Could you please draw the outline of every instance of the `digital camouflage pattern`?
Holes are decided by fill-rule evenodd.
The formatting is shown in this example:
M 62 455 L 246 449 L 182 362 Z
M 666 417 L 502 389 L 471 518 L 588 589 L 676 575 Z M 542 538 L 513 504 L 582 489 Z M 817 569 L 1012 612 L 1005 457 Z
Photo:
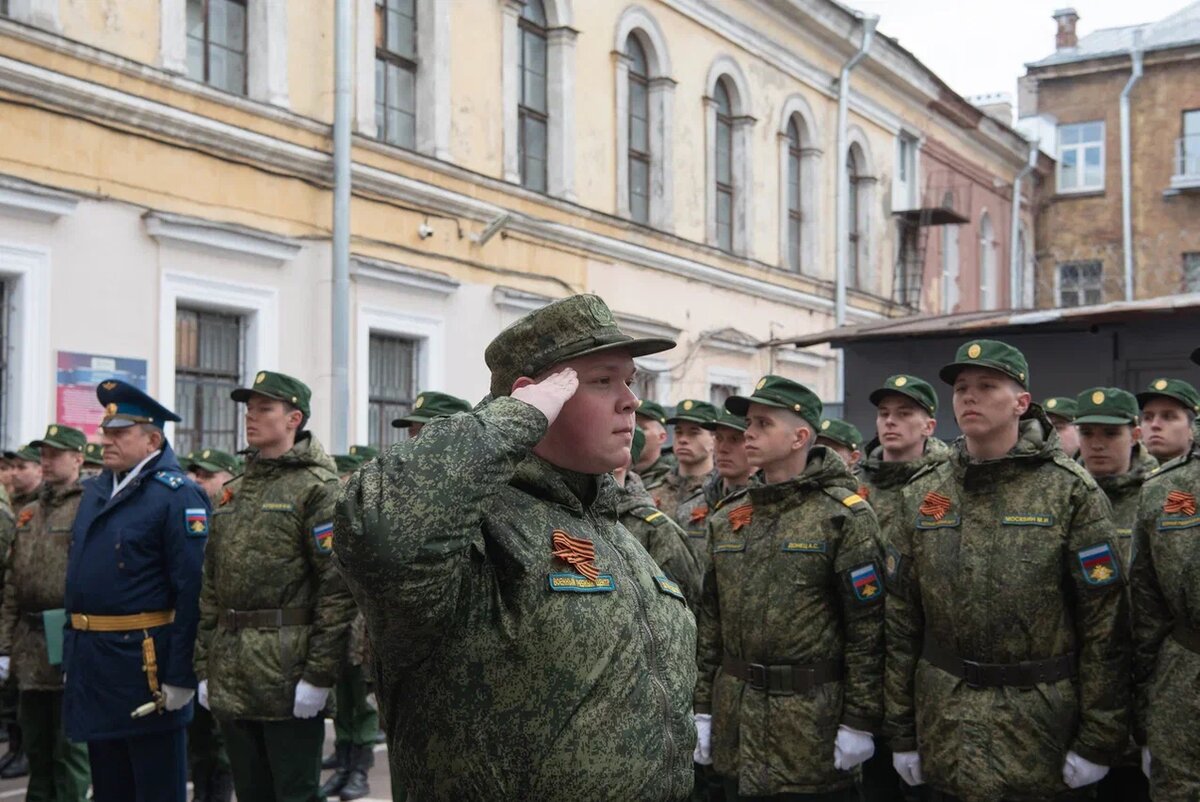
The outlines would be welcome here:
M 531 454 L 547 429 L 546 417 L 530 405 L 504 396 L 475 411 L 431 422 L 417 439 L 402 442 L 358 472 L 345 487 L 336 518 L 337 558 L 367 619 L 393 770 L 411 796 L 425 801 L 518 799 L 576 802 L 582 798 L 678 800 L 690 793 L 695 732 L 690 703 L 695 677 L 695 623 L 680 593 L 616 519 L 616 486 L 610 476 L 584 476 L 557 468 Z M 552 553 L 555 534 L 594 545 L 595 582 Z
M 657 507 L 686 529 L 685 523 L 681 522 L 678 514 L 681 504 L 701 494 L 704 482 L 716 471 L 698 476 L 682 476 L 679 472 L 679 468 L 677 464 L 655 487 L 647 487 Z
M 707 534 L 708 530 L 707 523 L 710 516 L 719 506 L 723 499 L 740 492 L 750 484 L 727 488 L 722 476 L 715 470 L 705 478 L 700 492 L 695 493 L 679 505 L 676 512 L 677 519 L 686 534 L 686 544 L 702 574 L 707 570 L 709 556 Z M 756 479 L 752 477 L 751 484 L 757 483 Z
M 1196 723 L 1200 718 L 1200 652 L 1172 633 L 1173 627 L 1192 634 L 1200 630 L 1200 513 L 1196 500 L 1200 495 L 1200 446 L 1194 445 L 1187 454 L 1162 466 L 1143 485 L 1136 521 L 1132 587 L 1135 657 L 1134 662 L 1136 741 L 1149 747 L 1153 757 L 1151 767 L 1151 793 L 1156 802 L 1181 802 L 1200 798 L 1200 741 L 1195 736 Z
M 666 478 L 677 466 L 677 461 L 672 453 L 663 453 L 649 468 L 638 473 L 646 490 L 653 490 L 660 486 Z
M 857 476 L 859 480 L 858 494 L 869 502 L 877 516 L 881 533 L 887 533 L 899 509 L 902 489 L 917 473 L 948 458 L 949 449 L 945 443 L 936 437 L 926 439 L 924 453 L 919 459 L 905 462 L 884 462 L 883 446 L 875 439 L 868 443 L 866 456 L 859 462 Z
M 679 583 L 692 610 L 698 604 L 702 573 L 686 542 L 688 535 L 664 513 L 655 507 L 653 499 L 646 490 L 637 474 L 627 473 L 624 487 L 618 487 L 617 508 L 618 520 L 646 550 L 667 576 Z
M 1112 476 L 1093 477 L 1109 501 L 1112 508 L 1112 515 L 1123 560 L 1131 565 L 1132 555 L 1133 530 L 1136 519 L 1141 489 L 1148 476 L 1158 468 L 1158 461 L 1148 452 L 1143 444 L 1139 442 L 1135 444 L 1130 472 Z
M 968 458 L 962 438 L 951 445 L 949 458 L 918 475 L 903 489 L 901 508 L 886 536 L 888 597 L 887 626 L 886 728 L 895 752 L 920 750 L 925 783 L 944 792 L 971 800 L 1048 799 L 1067 791 L 1061 772 L 1068 749 L 1099 765 L 1111 766 L 1128 744 L 1129 656 L 1124 562 L 1117 551 L 1108 502 L 1088 474 L 1062 452 L 1049 419 L 1037 413 L 1021 422 L 1018 443 L 1004 458 L 980 462 Z M 1005 665 L 1076 653 L 1079 677 L 1030 687 L 973 687 L 921 658 L 925 638 L 966 660 Z
M 259 720 L 291 720 L 296 682 L 302 679 L 319 688 L 334 686 L 346 651 L 350 624 L 355 614 L 355 605 L 331 557 L 332 519 L 339 484 L 333 461 L 312 434 L 301 432 L 294 447 L 276 460 L 252 455 L 242 475 L 228 482 L 213 514 L 205 562 L 195 663 L 199 679 L 207 679 L 212 713 L 220 717 Z M 313 611 L 313 623 L 273 629 L 228 629 L 218 621 L 221 610 L 251 611 L 302 607 Z
M 882 718 L 884 595 L 876 518 L 868 505 L 855 496 L 856 484 L 838 455 L 820 445 L 811 449 L 808 466 L 800 476 L 782 483 L 752 487 L 727 499 L 709 519 L 710 565 L 706 573 L 700 614 L 696 713 L 712 713 L 712 761 L 718 775 L 737 780 L 739 795 L 759 797 L 787 793 L 823 793 L 853 786 L 855 774 L 834 769 L 834 742 L 839 724 L 865 731 L 878 731 Z M 805 694 L 769 695 L 720 670 L 724 656 L 762 665 L 807 664 L 841 659 L 847 672 L 843 681 L 826 683 Z M 859 576 L 871 580 L 856 587 L 851 575 L 865 569 Z

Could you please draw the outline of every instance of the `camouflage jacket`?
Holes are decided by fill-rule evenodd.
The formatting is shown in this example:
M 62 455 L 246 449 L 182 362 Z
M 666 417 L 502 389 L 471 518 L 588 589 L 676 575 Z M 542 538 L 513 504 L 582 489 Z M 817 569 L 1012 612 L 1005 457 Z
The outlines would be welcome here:
M 726 489 L 725 481 L 716 470 L 705 478 L 700 492 L 694 494 L 680 504 L 676 513 L 676 519 L 687 534 L 686 543 L 702 573 L 706 570 L 709 559 L 707 535 L 707 524 L 709 516 L 718 508 L 724 499 L 739 493 L 751 485 L 758 484 L 757 478 L 753 476 L 748 484 Z
M 638 474 L 641 478 L 646 489 L 650 490 L 659 486 L 665 479 L 677 466 L 677 461 L 672 453 L 662 453 L 658 459 L 650 466 Z
M 18 525 L 5 578 L 3 605 L 0 609 L 0 654 L 11 655 L 11 670 L 21 691 L 62 691 L 62 666 L 49 664 L 44 626 L 37 619 L 42 611 L 63 608 L 68 558 L 73 524 L 82 495 L 82 485 L 76 483 L 61 489 L 42 484 L 37 502 L 27 505 L 17 516 Z
M 916 474 L 932 465 L 945 461 L 950 453 L 946 443 L 937 438 L 931 436 L 926 442 L 924 453 L 920 458 L 906 462 L 886 462 L 883 458 L 883 447 L 876 438 L 866 446 L 867 456 L 858 464 L 859 495 L 870 503 L 878 519 L 881 532 L 887 532 L 899 508 L 902 488 Z
M 709 518 L 710 565 L 705 577 L 700 615 L 696 712 L 712 714 L 712 754 L 716 772 L 738 781 L 739 794 L 758 797 L 786 793 L 822 793 L 854 785 L 854 774 L 834 769 L 834 741 L 839 725 L 877 732 L 882 719 L 883 631 L 884 615 L 882 578 L 876 519 L 868 504 L 854 497 L 855 484 L 842 460 L 820 445 L 811 450 L 807 468 L 799 477 L 782 483 L 752 487 L 727 499 Z M 841 662 L 845 679 L 822 684 L 807 693 L 771 695 L 722 670 L 723 658 L 768 665 Z
M 692 609 L 698 604 L 702 574 L 686 542 L 687 536 L 666 514 L 657 509 L 637 474 L 628 473 L 623 487 L 618 488 L 617 509 L 619 521 L 647 551 L 667 576 L 679 583 Z
M 703 485 L 714 474 L 715 470 L 701 476 L 682 476 L 675 467 L 656 487 L 648 489 L 655 502 L 656 506 L 669 516 L 686 531 L 688 527 L 688 521 L 680 518 L 680 508 L 694 499 L 703 499 Z
M 336 520 L 337 558 L 366 617 L 375 660 L 381 716 L 387 725 L 390 762 L 410 794 L 422 800 L 575 800 L 594 794 L 608 799 L 677 800 L 689 795 L 695 734 L 690 700 L 695 680 L 695 623 L 680 591 L 617 521 L 615 483 L 610 476 L 584 476 L 557 468 L 531 454 L 548 426 L 540 411 L 515 399 L 501 396 L 471 413 L 440 419 L 359 470 L 344 488 Z M 573 569 L 591 543 L 597 577 L 593 581 Z
M 1143 485 L 1136 519 L 1132 587 L 1135 655 L 1134 678 L 1137 692 L 1135 737 L 1139 743 L 1149 745 L 1154 756 L 1152 784 L 1164 799 L 1196 798 L 1200 785 L 1193 785 L 1185 792 L 1167 795 L 1168 788 L 1159 788 L 1159 758 L 1196 770 L 1200 763 L 1200 753 L 1193 731 L 1200 712 L 1200 654 L 1171 633 L 1173 629 L 1194 633 L 1200 632 L 1200 593 L 1196 592 L 1200 574 L 1200 456 L 1200 445 L 1194 444 L 1188 454 L 1162 465 Z
M 1128 743 L 1129 657 L 1124 563 L 1119 554 L 1107 500 L 1088 474 L 1060 450 L 1049 419 L 1039 414 L 1021 422 L 1018 443 L 1004 458 L 979 462 L 970 458 L 961 439 L 952 444 L 949 460 L 927 468 L 903 489 L 900 511 L 885 536 L 888 589 L 887 624 L 886 728 L 894 751 L 920 750 L 925 781 L 941 791 L 973 800 L 1047 799 L 1066 791 L 1061 768 L 1068 749 L 1100 765 L 1112 765 Z M 1008 664 L 1074 654 L 1079 678 L 1039 683 L 1032 688 L 971 686 L 921 656 L 926 641 L 963 659 L 991 664 Z
M 1136 518 L 1141 488 L 1146 479 L 1158 466 L 1158 462 L 1140 442 L 1135 445 L 1130 471 L 1122 475 L 1096 477 L 1096 482 L 1109 500 L 1123 560 L 1130 565 L 1132 555 L 1133 529 Z
M 286 720 L 292 718 L 295 685 L 301 678 L 317 687 L 331 688 L 338 678 L 347 650 L 348 629 L 355 614 L 354 603 L 331 557 L 333 509 L 339 485 L 334 463 L 312 435 L 303 431 L 294 448 L 276 460 L 252 455 L 242 475 L 226 483 L 221 503 L 213 512 L 205 562 L 195 663 L 198 678 L 207 680 L 212 713 L 223 717 L 259 720 Z M 310 611 L 311 623 L 273 628 L 228 628 L 219 615 L 226 610 L 249 611 L 295 609 Z
M 0 486 L 0 594 L 3 589 L 3 577 L 9 564 L 12 545 L 15 538 L 15 514 L 8 495 L 4 488 Z

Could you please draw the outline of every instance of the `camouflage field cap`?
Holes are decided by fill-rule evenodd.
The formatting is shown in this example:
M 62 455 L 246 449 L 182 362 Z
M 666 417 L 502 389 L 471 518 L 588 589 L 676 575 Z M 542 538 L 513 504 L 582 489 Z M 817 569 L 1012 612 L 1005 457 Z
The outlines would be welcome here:
M 491 371 L 490 391 L 493 397 L 509 396 L 514 381 L 523 376 L 533 377 L 567 360 L 611 350 L 621 349 L 636 357 L 668 350 L 675 346 L 675 341 L 664 338 L 635 338 L 620 331 L 610 309 L 600 297 L 590 294 L 582 294 L 559 300 L 526 315 L 506 328 L 485 349 L 485 363 Z
M 84 448 L 84 463 L 99 466 L 103 466 L 103 444 L 95 443 L 88 442 Z
M 17 451 L 11 453 L 10 459 L 14 459 L 29 462 L 40 463 L 41 459 L 40 450 L 32 446 L 32 444 L 28 444 L 20 447 Z
M 1076 399 L 1077 416 L 1073 419 L 1076 424 L 1092 424 L 1137 425 L 1139 417 L 1139 406 L 1134 395 L 1122 389 L 1110 387 L 1093 387 L 1080 393 Z
M 1150 382 L 1148 388 L 1136 396 L 1139 405 L 1144 407 L 1146 403 L 1156 397 L 1166 397 L 1176 401 L 1195 414 L 1200 414 L 1200 394 L 1193 385 L 1186 381 L 1179 379 L 1158 378 Z
M 334 455 L 334 461 L 338 475 L 342 475 L 354 472 L 360 468 L 366 459 L 348 454 L 346 455 Z
M 646 442 L 646 438 L 644 432 L 639 428 L 635 427 L 632 436 L 633 437 L 630 450 L 631 452 L 631 464 L 637 462 L 643 452 Z
M 1047 415 L 1056 416 L 1068 421 L 1074 421 L 1081 407 L 1077 403 L 1077 399 L 1070 397 L 1049 397 L 1041 404 Z
M 255 377 L 253 385 L 248 388 L 238 388 L 232 391 L 231 398 L 237 402 L 247 402 L 253 394 L 257 394 L 286 402 L 300 410 L 306 420 L 311 416 L 310 404 L 311 391 L 308 386 L 296 378 L 280 373 L 269 371 L 260 371 Z
M 735 415 L 723 409 L 718 410 L 717 419 L 708 424 L 704 424 L 703 428 L 710 430 L 714 430 L 718 428 L 727 428 L 742 432 L 745 432 L 748 427 L 746 419 L 742 416 Z
M 775 375 L 768 375 L 759 380 L 754 392 L 749 397 L 732 396 L 725 401 L 725 409 L 736 415 L 745 416 L 751 403 L 789 410 L 800 416 L 815 429 L 819 428 L 823 405 L 817 395 L 800 383 Z
M 872 404 L 878 406 L 882 399 L 889 394 L 897 394 L 908 397 L 931 415 L 936 415 L 938 400 L 935 390 L 929 383 L 915 376 L 908 374 L 898 374 L 889 377 L 882 386 L 871 393 L 869 399 Z
M 72 427 L 55 424 L 51 424 L 47 429 L 45 435 L 41 440 L 33 441 L 29 446 L 37 450 L 44 446 L 60 450 L 78 452 L 82 453 L 87 443 L 86 436 L 82 431 Z
M 694 423 L 706 427 L 716 421 L 718 417 L 718 410 L 713 404 L 701 400 L 691 399 L 686 399 L 676 404 L 674 414 L 666 419 L 668 424 L 687 423 Z
M 953 362 L 943 367 L 939 372 L 939 376 L 945 383 L 953 385 L 957 376 L 965 367 L 984 367 L 998 371 L 1014 379 L 1025 389 L 1029 388 L 1029 368 L 1025 357 L 1021 351 L 1014 347 L 998 340 L 972 340 L 959 347 Z
M 470 412 L 472 407 L 470 403 L 465 400 L 449 394 L 433 391 L 426 391 L 419 394 L 414 402 L 413 409 L 406 415 L 393 420 L 391 425 L 396 428 L 407 428 L 415 424 L 425 424 L 437 418 L 450 416 L 462 412 Z
M 208 448 L 189 452 L 188 459 L 192 468 L 197 468 L 212 473 L 228 472 L 235 475 L 238 471 L 238 461 L 235 456 L 221 450 Z
M 667 423 L 667 415 L 665 410 L 659 403 L 650 400 L 642 399 L 638 403 L 635 414 L 651 419 L 663 424 Z
M 853 425 L 843 420 L 837 419 L 824 419 L 820 424 L 817 430 L 817 439 L 826 439 L 854 450 L 860 450 L 863 440 L 861 432 Z
M 349 449 L 349 455 L 360 459 L 364 461 L 377 457 L 380 453 L 380 449 L 367 445 L 351 445 Z

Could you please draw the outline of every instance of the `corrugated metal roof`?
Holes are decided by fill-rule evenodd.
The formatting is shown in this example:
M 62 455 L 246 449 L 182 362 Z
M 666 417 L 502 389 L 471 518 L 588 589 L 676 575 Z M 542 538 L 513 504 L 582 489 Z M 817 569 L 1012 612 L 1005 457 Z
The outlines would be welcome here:
M 1017 330 L 1041 327 L 1048 328 L 1069 328 L 1099 323 L 1121 322 L 1151 316 L 1200 312 L 1200 293 L 1191 293 L 1130 302 L 1114 302 L 1097 305 L 1056 309 L 983 311 L 937 316 L 912 316 L 832 329 L 794 338 L 786 338 L 763 343 L 760 347 L 791 345 L 805 347 L 828 342 L 835 345 L 851 342 L 909 337 L 915 338 Z M 1192 321 L 1196 339 L 1200 341 L 1200 315 Z
M 1080 38 L 1076 47 L 1060 50 L 1040 60 L 1026 64 L 1027 68 L 1044 67 L 1122 55 L 1128 53 L 1133 44 L 1134 31 L 1142 30 L 1142 47 L 1147 52 L 1196 44 L 1200 44 L 1200 0 L 1159 21 L 1129 26 L 1101 29 Z

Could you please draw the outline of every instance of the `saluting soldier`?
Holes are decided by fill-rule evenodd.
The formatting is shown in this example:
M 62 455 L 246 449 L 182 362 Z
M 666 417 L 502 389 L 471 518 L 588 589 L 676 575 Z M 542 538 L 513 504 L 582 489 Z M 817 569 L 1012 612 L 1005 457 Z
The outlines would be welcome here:
M 139 389 L 117 379 L 100 383 L 96 394 L 106 413 L 101 423 L 106 470 L 99 476 L 86 482 L 72 529 L 66 579 L 65 607 L 69 617 L 64 646 L 65 695 L 62 709 L 68 740 L 87 743 L 95 802 L 183 802 L 186 796 L 186 726 L 190 722 L 196 682 L 193 661 L 201 573 L 208 530 L 209 500 L 182 472 L 161 427 L 181 419 Z
M 1099 781 L 1128 745 L 1129 653 L 1125 572 L 1106 498 L 1086 471 L 1062 451 L 1050 420 L 1030 401 L 1028 362 L 1019 350 L 1001 341 L 977 340 L 963 344 L 939 376 L 953 387 L 953 409 L 963 436 L 953 444 L 948 460 L 925 468 L 903 489 L 901 510 L 887 533 L 887 725 L 897 771 L 909 785 L 930 784 L 933 799 L 1049 799 Z
M 238 798 L 260 802 L 306 802 L 318 796 L 324 727 L 321 714 L 341 669 L 355 606 L 332 560 L 332 514 L 339 484 L 334 462 L 307 428 L 311 391 L 302 381 L 281 373 L 261 371 L 251 387 L 234 389 L 230 398 L 245 405 L 246 440 L 252 450 L 243 473 L 225 485 L 213 518 L 213 534 L 205 564 L 196 668 L 200 678 L 199 701 L 221 720 Z
M 1079 455 L 1080 444 L 1075 421 L 1078 414 L 1077 399 L 1069 396 L 1061 396 L 1047 398 L 1041 406 L 1053 425 L 1058 436 L 1061 448 L 1065 453 L 1074 458 Z
M 598 296 L 578 294 L 528 314 L 498 334 L 484 354 L 491 373 L 491 398 L 472 412 L 439 419 L 358 471 L 344 489 L 337 516 L 337 557 L 367 618 L 391 760 L 409 793 L 419 800 L 574 800 L 587 796 L 652 802 L 683 799 L 692 786 L 695 628 L 681 590 L 616 521 L 616 488 L 609 473 L 628 461 L 637 399 L 627 386 L 637 372 L 632 358 L 672 348 L 671 340 L 633 338 L 620 331 L 610 310 Z
M 862 457 L 863 437 L 859 429 L 849 422 L 839 419 L 826 419 L 821 421 L 817 434 L 817 444 L 828 448 L 839 456 L 850 470 L 852 474 L 857 474 L 859 463 Z

